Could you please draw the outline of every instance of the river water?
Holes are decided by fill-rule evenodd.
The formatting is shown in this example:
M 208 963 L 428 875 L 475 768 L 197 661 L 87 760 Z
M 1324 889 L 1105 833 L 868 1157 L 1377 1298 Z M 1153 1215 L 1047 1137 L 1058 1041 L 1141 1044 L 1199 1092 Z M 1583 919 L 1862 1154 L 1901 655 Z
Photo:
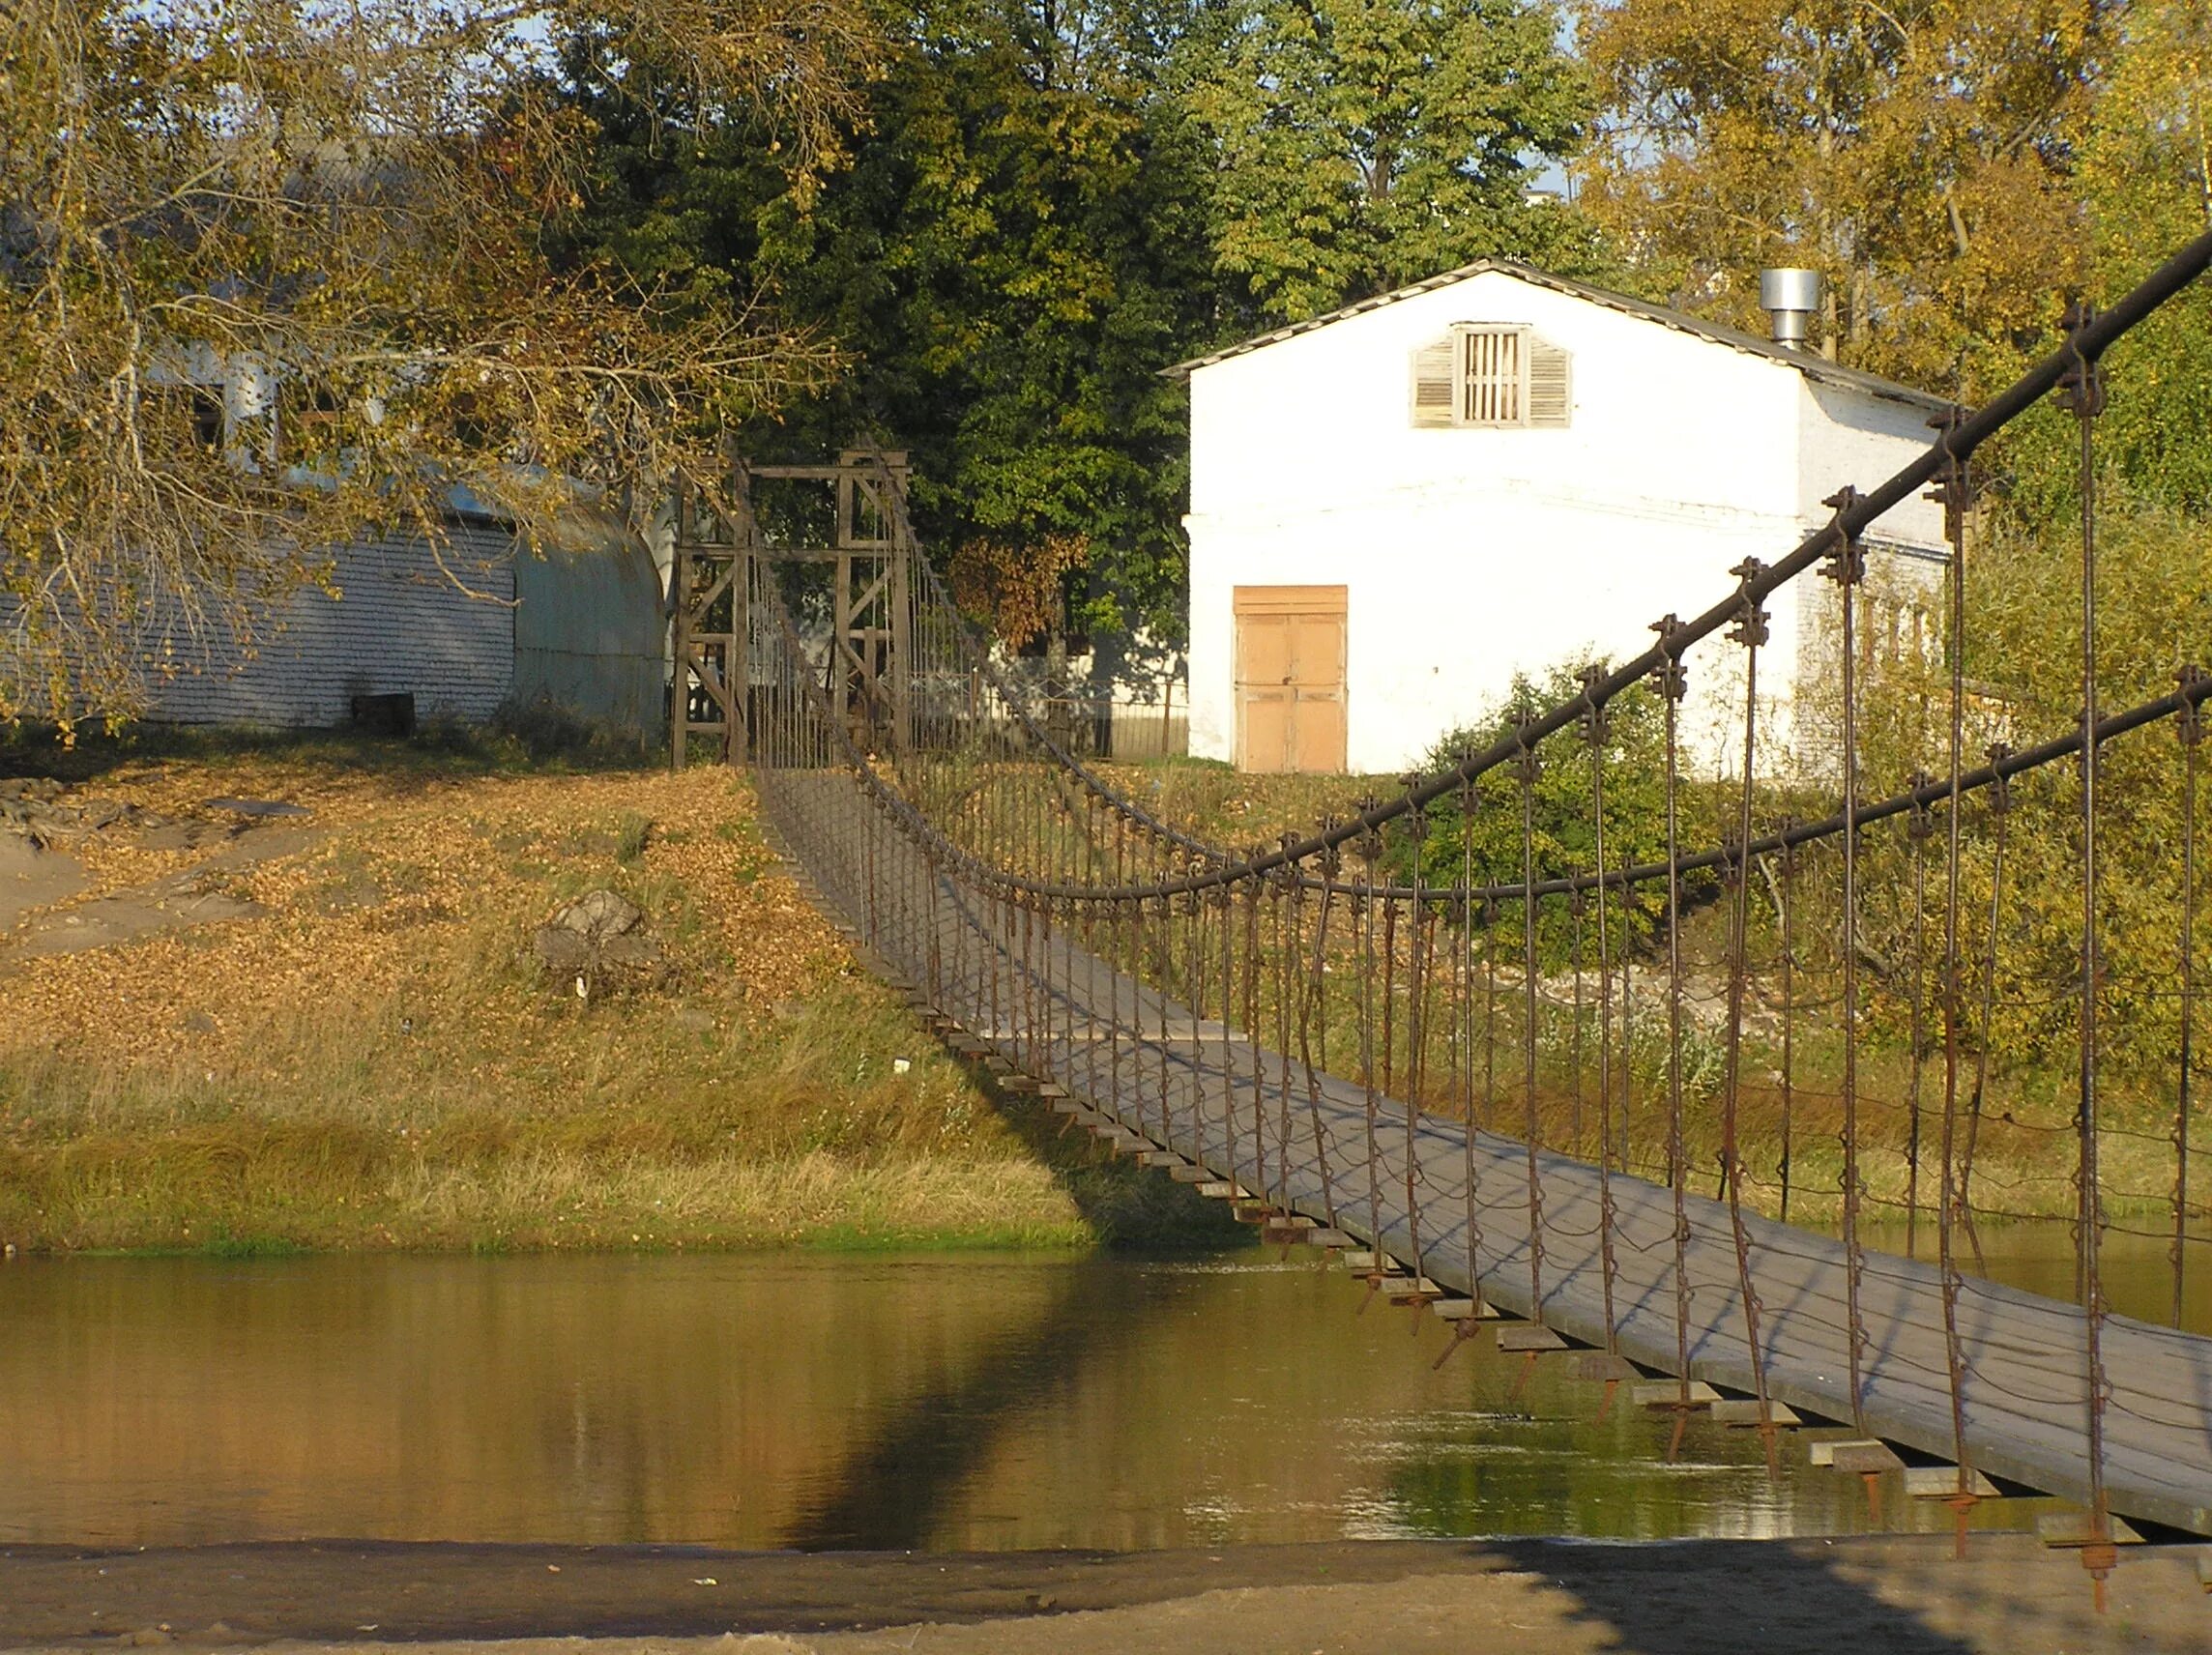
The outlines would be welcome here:
M 1599 1420 L 1600 1387 L 1473 1341 L 1437 1370 L 1444 1329 L 1381 1304 L 1355 1315 L 1363 1290 L 1341 1274 L 1242 1253 L 1212 1260 L 778 1255 L 83 1260 L 11 1263 L 0 1274 L 0 1541 L 157 1545 L 310 1537 L 707 1544 L 742 1548 L 1129 1548 L 1335 1538 L 1527 1534 L 1632 1538 L 1861 1532 L 1870 1523 L 1859 1479 L 1810 1468 L 1787 1435 L 1782 1477 L 1769 1481 L 1757 1435 L 1695 1418 L 1676 1461 L 1665 1458 L 1672 1417 L 1622 1406 Z M 2064 1231 L 2015 1231 L 1991 1247 L 1992 1273 L 2061 1293 L 2071 1288 Z M 2123 1308 L 2153 1310 L 2162 1260 L 2120 1258 Z M 1882 1527 L 1938 1528 L 1949 1514 L 1890 1492 Z M 2040 1503 L 2002 1500 L 1976 1511 L 1981 1526 L 2027 1526 Z

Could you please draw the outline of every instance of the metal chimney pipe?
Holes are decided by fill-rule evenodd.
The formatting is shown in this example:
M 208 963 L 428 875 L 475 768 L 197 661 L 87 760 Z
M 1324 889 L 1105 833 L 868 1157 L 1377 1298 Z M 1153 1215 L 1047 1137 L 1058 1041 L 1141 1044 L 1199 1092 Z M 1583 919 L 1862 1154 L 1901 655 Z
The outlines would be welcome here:
M 1771 268 L 1761 271 L 1761 304 L 1770 314 L 1772 338 L 1776 344 L 1793 350 L 1806 350 L 1808 320 L 1820 305 L 1821 279 L 1818 272 L 1800 268 Z

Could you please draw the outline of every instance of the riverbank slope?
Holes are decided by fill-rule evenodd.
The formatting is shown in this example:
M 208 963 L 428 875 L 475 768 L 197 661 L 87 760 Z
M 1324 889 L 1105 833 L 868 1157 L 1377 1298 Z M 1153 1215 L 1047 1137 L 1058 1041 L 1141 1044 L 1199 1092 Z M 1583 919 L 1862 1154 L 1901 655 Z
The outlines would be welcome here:
M 953 1245 L 1069 1247 L 1221 1234 L 1225 1221 L 1184 1190 L 1113 1161 L 942 1052 L 898 998 L 869 979 L 764 838 L 745 778 L 728 769 L 543 766 L 511 742 L 173 740 L 0 752 L 0 1241 L 25 1251 Z M 642 915 L 625 969 L 573 971 L 537 939 L 568 903 L 609 890 Z

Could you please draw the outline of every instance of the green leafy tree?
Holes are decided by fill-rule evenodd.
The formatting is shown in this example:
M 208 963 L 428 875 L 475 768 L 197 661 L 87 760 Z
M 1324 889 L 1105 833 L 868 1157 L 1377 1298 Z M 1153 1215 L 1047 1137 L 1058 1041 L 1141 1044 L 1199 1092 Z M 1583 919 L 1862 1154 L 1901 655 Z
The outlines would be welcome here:
M 1962 814 L 1962 946 L 1966 965 L 1965 1046 L 1978 1043 L 1982 977 L 1995 970 L 1990 1042 L 2009 1100 L 2049 1124 L 2063 1122 L 2067 1081 L 2077 1058 L 2081 891 L 2081 767 L 2066 759 L 2012 783 L 1996 932 L 1989 931 L 1997 835 L 1988 792 L 1968 796 Z M 2154 1099 L 2171 1086 L 2180 1004 L 2173 989 L 2180 930 L 2184 750 L 2169 719 L 2107 742 L 2100 748 L 2099 886 L 2104 1072 Z M 2079 529 L 2000 514 L 1969 542 L 1965 765 L 1978 767 L 1992 740 L 2023 750 L 2075 730 L 2081 703 Z M 2109 483 L 2099 525 L 2099 704 L 2108 714 L 2172 691 L 2180 668 L 2212 665 L 2212 528 L 2200 518 L 2135 498 L 2116 479 Z M 1940 1032 L 1938 977 L 1945 895 L 1945 806 L 1932 809 L 1929 837 L 1914 841 L 1903 818 L 1867 829 L 1860 846 L 1860 940 L 1867 1026 L 1902 1045 L 1912 1027 L 1916 998 L 1925 1041 Z M 1913 771 L 1947 774 L 1949 663 L 1909 655 L 1875 662 L 1861 684 L 1862 798 L 1901 792 Z M 1841 931 L 1840 864 L 1833 842 L 1807 861 L 1811 918 L 1798 929 L 1832 979 Z M 1837 706 L 1816 714 L 1833 730 Z M 1833 809 L 1833 788 L 1816 804 Z
M 815 189 L 789 189 L 757 131 L 672 141 L 664 114 L 684 89 L 649 78 L 613 78 L 573 61 L 576 94 L 602 124 L 595 236 L 628 258 L 705 293 L 759 284 L 781 318 L 838 347 L 847 367 L 830 391 L 747 430 L 743 442 L 753 454 L 823 452 L 867 437 L 913 453 L 917 521 L 931 547 L 1088 544 L 1085 578 L 1070 582 L 1077 626 L 1179 641 L 1183 628 L 1184 390 L 1156 371 L 1215 334 L 1202 216 L 1204 159 L 1193 131 L 1158 95 L 1146 65 L 1161 22 L 1138 9 L 1091 11 L 957 1 L 916 9 L 899 28 L 899 46 L 851 138 L 851 164 Z
M 871 438 L 912 453 L 917 524 L 935 549 L 988 543 L 1002 554 L 1084 542 L 1083 572 L 1066 580 L 1076 628 L 1179 644 L 1184 628 L 1187 392 L 1159 369 L 1266 323 L 1500 251 L 1588 274 L 1593 241 L 1571 209 L 1523 199 L 1534 160 L 1566 153 L 1588 107 L 1582 78 L 1557 47 L 1556 13 L 1511 0 L 1293 11 L 1255 5 L 1218 11 L 1184 0 L 922 0 L 892 22 L 897 46 L 850 132 L 844 170 L 789 181 L 777 160 L 784 140 L 773 119 L 712 131 L 696 118 L 691 84 L 646 53 L 571 49 L 563 66 L 573 100 L 596 120 L 601 138 L 578 248 L 606 250 L 706 303 L 758 290 L 778 320 L 835 346 L 846 363 L 832 387 L 743 433 L 749 452 L 783 457 Z
M 2171 691 L 2179 669 L 2212 662 L 2212 295 L 2200 285 L 2178 296 L 2110 352 L 2104 363 L 2109 406 L 2093 427 L 2098 501 L 2098 695 L 2107 713 Z M 1968 537 L 1965 761 L 1977 765 L 1992 739 L 2023 748 L 2072 731 L 2081 709 L 2080 426 L 2053 399 L 2031 411 L 1983 455 L 1993 487 Z M 1967 979 L 1965 1044 L 1976 1047 L 1983 974 L 1994 972 L 1992 1051 L 2000 1107 L 2046 1132 L 2067 1129 L 2078 1051 L 2082 845 L 2079 765 L 2062 761 L 2014 784 L 1994 940 L 1989 918 L 1996 832 L 1987 794 L 1965 805 L 1962 879 Z M 2068 264 L 2077 292 L 2109 303 L 2181 244 L 2212 226 L 2207 118 L 2212 112 L 2212 20 L 2187 0 L 2140 0 L 2114 15 L 2090 116 L 2079 127 L 2070 188 L 2079 204 Z M 2177 1049 L 2183 752 L 2168 722 L 2108 742 L 2100 753 L 2099 891 L 2103 1067 L 2122 1109 L 2170 1110 Z M 1916 844 L 1898 824 L 1869 832 L 1862 852 L 1860 929 L 1867 1026 L 1902 1044 L 1917 1019 L 1926 1041 L 1941 1030 L 1936 970 L 1943 897 L 1942 807 L 1936 807 L 1934 839 L 1918 842 L 1928 905 L 1914 900 Z M 1900 788 L 1914 769 L 1941 775 L 1948 765 L 1949 656 L 1934 652 L 1877 663 L 1861 700 L 1864 788 L 1871 797 Z M 1841 935 L 1831 853 L 1814 862 L 1827 885 L 1815 901 L 1823 941 Z M 2017 341 L 2042 351 L 2056 343 L 2054 293 L 2040 333 L 2023 327 Z
M 1592 107 L 1587 78 L 1559 45 L 1557 11 L 1522 0 L 1232 0 L 1180 42 L 1181 100 L 1211 149 L 1209 225 L 1215 267 L 1260 319 L 1295 319 L 1486 256 L 1514 256 L 1573 275 L 1592 268 L 1595 246 L 1578 214 L 1526 197 L 1540 162 L 1566 157 L 1579 143 Z
M 2212 227 L 2212 14 L 2195 0 L 2136 0 L 2120 17 L 2096 110 L 2082 142 L 2080 173 L 2088 263 L 2078 283 L 2084 298 L 2109 305 L 2177 248 Z M 2122 482 L 2135 503 L 2201 515 L 2212 512 L 2212 288 L 2200 281 L 2150 317 L 2109 354 L 2104 366 L 2109 404 L 2094 432 L 2099 465 Z M 2047 404 L 1993 455 L 2009 510 L 2027 521 L 2063 523 L 2078 515 L 2078 433 L 2064 412 Z M 2057 337 L 2048 331 L 2038 342 L 2047 349 Z
M 1473 783 L 1470 801 L 1455 791 L 1428 806 L 1417 859 L 1425 884 L 1444 889 L 1469 881 L 1474 887 L 1521 886 L 1526 839 L 1537 883 L 1588 873 L 1597 866 L 1595 785 L 1587 741 L 1562 734 L 1542 744 L 1531 795 L 1533 834 L 1526 833 L 1520 770 L 1513 764 L 1492 769 Z M 1605 859 L 1609 870 L 1665 859 L 1665 718 L 1663 706 L 1651 690 L 1638 685 L 1609 704 L 1603 746 Z M 1423 772 L 1433 774 L 1511 737 L 1524 719 L 1582 693 L 1581 665 L 1562 665 L 1538 678 L 1517 676 L 1507 696 L 1484 717 L 1441 739 L 1424 761 Z M 1654 881 L 1609 899 L 1615 920 L 1615 941 L 1641 947 L 1665 917 L 1664 881 Z M 1539 944 L 1548 964 L 1564 961 L 1572 948 L 1572 915 L 1556 899 L 1541 905 Z M 1684 782 L 1677 798 L 1685 852 L 1710 843 L 1703 793 Z M 1396 880 L 1409 881 L 1415 865 L 1415 837 L 1402 818 L 1388 832 L 1381 866 Z M 1519 904 L 1502 907 L 1503 923 L 1519 936 Z M 1703 897 L 1710 883 L 1702 880 L 1686 896 Z M 1594 964 L 1594 921 L 1585 940 Z
M 2125 16 L 2106 91 L 2084 151 L 2083 174 L 2095 240 L 2098 278 L 2093 298 L 2110 303 L 2185 243 L 2212 229 L 2212 13 L 2196 0 L 2137 0 Z M 2109 367 L 2110 409 L 2097 433 L 2105 463 L 2118 471 L 2138 500 L 2197 515 L 2212 514 L 2212 287 L 2200 281 L 2147 321 L 2114 355 Z

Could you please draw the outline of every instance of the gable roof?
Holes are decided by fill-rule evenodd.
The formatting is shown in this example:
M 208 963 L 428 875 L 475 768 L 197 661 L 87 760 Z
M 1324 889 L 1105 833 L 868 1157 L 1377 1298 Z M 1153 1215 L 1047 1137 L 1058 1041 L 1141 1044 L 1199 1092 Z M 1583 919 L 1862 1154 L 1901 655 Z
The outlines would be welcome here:
M 1954 406 L 1952 400 L 1879 376 L 1837 364 L 1814 354 L 1792 351 L 1738 330 L 1703 320 L 1674 309 L 1559 276 L 1509 260 L 1484 259 L 1160 369 L 1167 376 L 1186 376 L 1192 371 L 1325 327 L 1345 319 L 1487 274 L 1499 274 L 1795 369 L 1815 381 L 1938 412 Z

